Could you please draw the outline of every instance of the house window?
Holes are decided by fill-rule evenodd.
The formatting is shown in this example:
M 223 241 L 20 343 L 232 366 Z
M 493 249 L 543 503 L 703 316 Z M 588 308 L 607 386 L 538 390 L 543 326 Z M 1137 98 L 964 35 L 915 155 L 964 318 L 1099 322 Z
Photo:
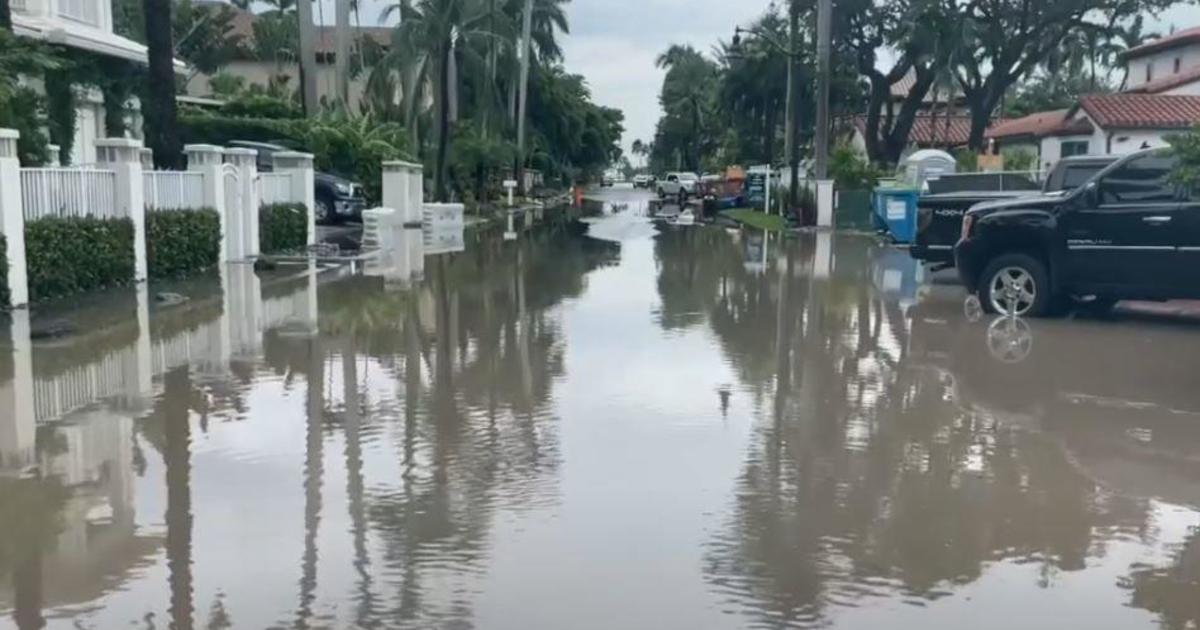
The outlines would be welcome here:
M 1064 141 L 1061 145 L 1061 157 L 1067 157 L 1085 155 L 1089 155 L 1089 141 L 1085 140 L 1081 141 Z
M 95 0 L 57 0 L 58 12 L 61 17 L 69 19 L 93 26 L 99 26 L 100 17 L 99 12 L 99 3 Z

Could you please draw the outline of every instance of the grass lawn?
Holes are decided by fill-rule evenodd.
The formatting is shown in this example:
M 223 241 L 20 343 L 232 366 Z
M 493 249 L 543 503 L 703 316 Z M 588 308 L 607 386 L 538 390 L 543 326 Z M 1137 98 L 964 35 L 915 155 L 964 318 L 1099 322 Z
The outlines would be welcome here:
M 763 212 L 747 208 L 730 209 L 722 214 L 748 226 L 769 231 L 781 231 L 786 229 L 786 222 L 783 217 L 776 215 L 769 215 Z

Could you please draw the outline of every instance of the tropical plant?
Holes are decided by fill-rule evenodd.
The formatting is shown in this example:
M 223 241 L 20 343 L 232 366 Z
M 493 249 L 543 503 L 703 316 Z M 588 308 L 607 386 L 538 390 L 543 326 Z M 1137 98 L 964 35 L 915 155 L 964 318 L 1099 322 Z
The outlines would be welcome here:
M 351 116 L 339 112 L 325 115 L 314 121 L 305 121 L 304 145 L 316 156 L 316 166 L 319 170 L 341 174 L 352 177 L 363 185 L 369 201 L 376 203 L 382 201 L 382 162 L 386 160 L 413 159 L 406 150 L 408 139 L 406 131 L 399 123 L 378 121 L 371 116 Z
M 829 174 L 835 181 L 838 189 L 844 191 L 873 190 L 882 173 L 876 169 L 854 149 L 848 146 L 843 145 L 835 148 L 831 153 L 829 167 Z
M 1173 174 L 1173 178 L 1178 184 L 1195 193 L 1200 192 L 1200 124 L 1198 126 L 1187 132 L 1170 136 L 1166 139 L 1179 159 L 1179 166 Z
M 399 23 L 394 33 L 392 50 L 385 61 L 386 65 L 402 78 L 402 92 L 407 98 L 409 128 L 413 129 L 423 93 L 419 87 L 427 82 L 432 86 L 435 117 L 436 152 L 433 162 L 434 197 L 439 200 L 448 200 L 446 165 L 451 142 L 451 121 L 456 110 L 459 73 L 456 68 L 460 60 L 476 68 L 484 66 L 479 52 L 496 34 L 495 28 L 507 19 L 490 0 L 407 0 L 385 9 L 384 18 L 398 17 Z

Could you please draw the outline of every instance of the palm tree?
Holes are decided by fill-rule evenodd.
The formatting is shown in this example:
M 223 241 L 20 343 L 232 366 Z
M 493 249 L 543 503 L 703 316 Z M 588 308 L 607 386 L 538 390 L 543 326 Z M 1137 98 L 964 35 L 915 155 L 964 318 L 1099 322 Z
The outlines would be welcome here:
M 155 166 L 161 168 L 177 168 L 182 166 L 182 151 L 177 118 L 176 87 L 174 69 L 174 48 L 172 30 L 172 0 L 143 0 L 148 55 L 147 98 L 143 106 L 147 143 L 153 151 Z
M 407 104 L 410 129 L 414 128 L 424 84 L 432 84 L 436 124 L 437 144 L 434 173 L 434 193 L 437 201 L 447 200 L 446 167 L 450 138 L 451 101 L 458 87 L 450 84 L 460 74 L 451 70 L 460 54 L 465 61 L 482 65 L 478 53 L 478 45 L 494 35 L 487 27 L 495 25 L 498 16 L 488 0 L 405 0 L 399 4 L 391 5 L 384 12 L 385 20 L 398 13 L 399 23 L 393 36 L 393 49 L 385 62 L 394 69 L 398 68 L 403 79 L 403 91 Z
M 702 128 L 704 121 L 704 111 L 707 104 L 710 83 L 716 78 L 717 70 L 715 65 L 690 46 L 673 45 L 657 58 L 656 65 L 667 70 L 660 99 L 668 116 L 675 115 L 688 120 L 688 139 L 683 145 L 685 153 L 684 161 L 691 170 L 698 170 Z

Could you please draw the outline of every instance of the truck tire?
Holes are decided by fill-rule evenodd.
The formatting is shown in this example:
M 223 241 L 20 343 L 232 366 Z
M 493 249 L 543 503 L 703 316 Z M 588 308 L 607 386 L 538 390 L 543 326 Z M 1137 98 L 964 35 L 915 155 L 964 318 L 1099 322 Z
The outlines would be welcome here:
M 980 301 L 986 312 L 1010 314 L 1010 307 L 1016 316 L 1040 317 L 1052 314 L 1057 303 L 1045 264 L 1036 258 L 1025 253 L 1008 253 L 993 258 L 984 269 L 979 284 Z

